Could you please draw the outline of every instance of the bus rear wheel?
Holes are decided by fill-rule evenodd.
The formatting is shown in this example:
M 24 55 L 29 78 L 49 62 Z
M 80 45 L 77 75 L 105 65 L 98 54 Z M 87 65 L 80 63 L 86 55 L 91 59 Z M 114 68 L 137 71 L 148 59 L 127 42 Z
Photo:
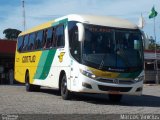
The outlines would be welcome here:
M 35 85 L 31 85 L 30 83 L 29 72 L 26 72 L 25 81 L 26 90 L 27 92 L 38 91 L 40 90 L 40 86 Z
M 108 97 L 109 95 L 109 100 L 112 102 L 120 102 L 122 98 L 122 95 L 116 94 L 109 94 Z
M 63 75 L 63 76 L 61 80 L 61 87 L 60 85 L 61 89 L 60 91 L 61 93 L 62 99 L 67 100 L 71 98 L 71 93 L 67 88 L 67 80 L 66 75 Z

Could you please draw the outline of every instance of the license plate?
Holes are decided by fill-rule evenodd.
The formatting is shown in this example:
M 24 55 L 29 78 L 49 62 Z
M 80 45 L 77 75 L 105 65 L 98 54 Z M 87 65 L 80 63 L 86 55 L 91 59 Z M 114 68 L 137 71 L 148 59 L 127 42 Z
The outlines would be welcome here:
M 120 94 L 120 91 L 109 91 L 109 94 Z

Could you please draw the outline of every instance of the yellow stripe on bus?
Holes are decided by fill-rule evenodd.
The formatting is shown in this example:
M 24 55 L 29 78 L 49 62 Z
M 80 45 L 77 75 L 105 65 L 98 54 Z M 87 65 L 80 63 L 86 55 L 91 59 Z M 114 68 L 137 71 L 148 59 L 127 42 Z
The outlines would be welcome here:
M 51 21 L 50 21 L 35 27 L 31 29 L 21 33 L 19 36 L 20 36 L 31 33 L 37 31 L 47 28 L 52 26 L 52 24 L 56 21 L 53 20 Z

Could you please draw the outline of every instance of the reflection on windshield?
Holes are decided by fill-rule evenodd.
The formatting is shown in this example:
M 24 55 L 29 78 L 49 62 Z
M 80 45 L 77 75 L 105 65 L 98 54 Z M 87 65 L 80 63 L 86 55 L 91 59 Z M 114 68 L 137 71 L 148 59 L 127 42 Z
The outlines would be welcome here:
M 90 66 L 95 66 L 95 67 L 100 69 L 112 67 L 110 68 L 122 68 L 120 69 L 127 68 L 143 66 L 142 65 L 143 56 L 142 51 L 142 40 L 140 32 L 137 30 L 129 30 L 111 29 L 106 27 L 100 26 L 90 25 L 86 25 L 85 28 L 85 39 L 83 45 L 83 58 L 84 62 Z

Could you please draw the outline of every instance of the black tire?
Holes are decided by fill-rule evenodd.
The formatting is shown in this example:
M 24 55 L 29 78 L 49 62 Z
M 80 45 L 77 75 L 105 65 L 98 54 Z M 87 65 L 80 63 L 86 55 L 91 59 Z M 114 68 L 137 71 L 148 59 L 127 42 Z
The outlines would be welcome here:
M 117 94 L 109 94 L 109 100 L 112 102 L 120 102 L 122 98 L 122 95 L 117 95 L 119 94 L 115 95 Z
M 25 79 L 25 81 L 26 91 L 29 92 L 33 91 L 33 87 L 30 83 L 29 80 L 30 82 L 29 77 L 29 72 L 26 72 Z
M 30 83 L 29 72 L 26 72 L 25 81 L 26 90 L 27 92 L 38 91 L 40 90 L 40 86 L 35 85 L 31 85 Z
M 66 75 L 63 75 L 62 80 L 61 78 L 61 83 L 60 88 L 61 86 L 60 90 L 62 98 L 62 99 L 67 100 L 69 100 L 71 97 L 71 93 L 67 88 L 67 80 Z

